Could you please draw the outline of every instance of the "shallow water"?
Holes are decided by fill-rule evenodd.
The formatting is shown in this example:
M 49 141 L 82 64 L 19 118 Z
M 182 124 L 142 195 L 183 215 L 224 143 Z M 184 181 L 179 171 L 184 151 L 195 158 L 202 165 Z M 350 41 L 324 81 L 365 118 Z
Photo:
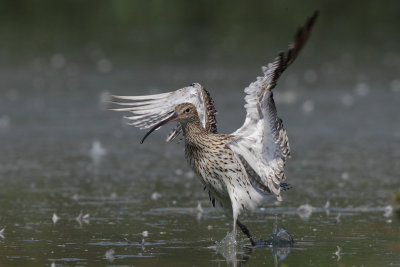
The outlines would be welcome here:
M 399 92 L 374 88 L 361 97 L 354 88 L 332 89 L 326 84 L 322 90 L 307 90 L 301 81 L 296 88 L 290 88 L 285 77 L 276 91 L 278 110 L 288 130 L 293 154 L 287 165 L 288 182 L 294 187 L 284 195 L 284 202 L 271 202 L 252 213 L 243 214 L 242 219 L 256 238 L 267 239 L 273 233 L 275 220 L 294 237 L 294 246 L 248 248 L 248 242 L 242 234 L 238 234 L 238 247 L 232 250 L 221 250 L 214 244 L 224 238 L 232 228 L 231 221 L 210 206 L 208 199 L 199 182 L 184 160 L 182 143 L 163 143 L 167 130 L 163 129 L 152 135 L 143 146 L 138 143 L 143 133 L 125 125 L 119 114 L 106 111 L 103 102 L 106 89 L 117 88 L 121 76 L 116 75 L 105 76 L 82 68 L 79 78 L 86 91 L 38 89 L 26 90 L 36 73 L 29 69 L 23 69 L 25 81 L 19 81 L 15 74 L 9 74 L 0 100 L 1 113 L 9 119 L 1 127 L 0 182 L 0 230 L 5 228 L 0 237 L 0 264 L 5 265 L 105 265 L 168 266 L 246 264 L 253 267 L 261 264 L 294 266 L 358 265 L 371 266 L 400 265 L 400 218 L 396 204 L 390 198 L 399 187 L 400 127 L 397 116 L 400 99 Z M 221 132 L 230 132 L 240 125 L 239 117 L 244 117 L 241 87 L 209 88 L 220 111 L 219 119 Z M 115 89 L 114 94 L 145 94 L 156 89 L 141 90 Z M 57 71 L 45 81 L 50 84 L 65 77 L 64 71 Z M 237 74 L 236 79 L 251 79 L 251 69 Z M 137 84 L 146 83 L 146 75 L 131 81 Z M 349 105 L 342 97 L 349 94 L 353 102 Z M 126 69 L 120 73 L 136 73 L 139 69 Z M 225 78 L 231 74 L 228 69 L 220 72 Z M 160 70 L 141 69 L 142 74 Z M 175 72 L 185 71 L 177 65 Z M 187 77 L 197 76 L 187 71 Z M 295 68 L 293 73 L 298 74 L 300 70 Z M 214 79 L 210 84 L 219 84 Z

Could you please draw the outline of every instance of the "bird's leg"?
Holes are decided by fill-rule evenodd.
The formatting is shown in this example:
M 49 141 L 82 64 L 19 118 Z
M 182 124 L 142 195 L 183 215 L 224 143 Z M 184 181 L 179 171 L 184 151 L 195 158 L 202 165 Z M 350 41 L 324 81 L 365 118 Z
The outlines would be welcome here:
M 246 226 L 243 224 L 242 224 L 237 218 L 236 223 L 240 228 L 244 234 L 248 237 L 252 245 L 253 246 L 257 245 L 256 244 L 254 240 Z

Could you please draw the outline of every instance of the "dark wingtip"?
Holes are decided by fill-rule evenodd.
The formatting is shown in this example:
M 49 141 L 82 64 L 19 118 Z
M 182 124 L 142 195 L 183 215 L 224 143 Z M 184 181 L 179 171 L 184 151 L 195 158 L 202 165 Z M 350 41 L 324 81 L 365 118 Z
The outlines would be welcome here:
M 313 25 L 318 17 L 320 12 L 319 10 L 315 10 L 312 16 L 308 19 L 308 24 L 307 22 L 308 26 L 309 26 Z

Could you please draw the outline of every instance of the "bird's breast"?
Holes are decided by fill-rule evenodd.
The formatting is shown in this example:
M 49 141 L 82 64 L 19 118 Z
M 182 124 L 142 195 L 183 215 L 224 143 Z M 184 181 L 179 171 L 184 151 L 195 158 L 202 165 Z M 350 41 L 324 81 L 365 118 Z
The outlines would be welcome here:
M 201 147 L 189 145 L 185 145 L 185 152 L 186 158 L 192 168 L 199 176 L 203 185 L 222 196 L 228 196 L 228 191 L 226 187 L 228 179 L 231 179 L 231 175 L 233 172 L 237 173 L 241 171 L 240 167 L 237 163 L 232 151 L 222 143 L 211 146 L 205 146 Z

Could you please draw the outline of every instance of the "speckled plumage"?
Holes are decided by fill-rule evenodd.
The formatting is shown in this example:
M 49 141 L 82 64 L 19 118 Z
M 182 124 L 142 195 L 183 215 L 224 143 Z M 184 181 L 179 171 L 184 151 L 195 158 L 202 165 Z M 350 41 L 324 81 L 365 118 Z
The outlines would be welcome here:
M 178 123 L 172 133 L 168 136 L 167 141 L 172 141 L 183 132 L 185 143 L 185 156 L 190 165 L 199 176 L 200 180 L 208 194 L 213 205 L 222 207 L 228 215 L 233 217 L 233 232 L 237 224 L 254 245 L 254 241 L 246 227 L 237 218 L 243 209 L 251 210 L 258 206 L 263 199 L 270 197 L 275 197 L 281 201 L 281 191 L 286 191 L 290 187 L 284 182 L 286 178 L 284 172 L 285 163 L 290 154 L 289 141 L 281 119 L 278 117 L 272 91 L 282 73 L 295 59 L 307 40 L 318 15 L 316 11 L 298 31 L 292 43 L 286 53 L 280 53 L 273 62 L 262 68 L 264 75 L 259 77 L 245 89 L 245 106 L 247 114 L 244 124 L 232 134 L 217 134 L 216 111 L 212 99 L 208 91 L 198 83 L 191 84 L 187 87 L 171 92 L 153 95 L 141 96 L 112 96 L 115 98 L 130 102 L 112 102 L 127 107 L 114 109 L 118 111 L 127 111 L 132 114 L 126 118 L 130 120 L 130 124 L 143 129 L 151 128 L 149 132 L 144 136 L 141 142 L 152 132 L 168 122 L 177 121 Z
M 235 139 L 233 135 L 211 133 L 203 128 L 195 108 L 192 104 L 188 103 L 177 105 L 175 112 L 179 115 L 179 111 L 192 107 L 191 120 L 179 120 L 182 127 L 185 139 L 185 156 L 189 164 L 196 173 L 201 177 L 201 181 L 206 191 L 208 191 L 210 199 L 214 206 L 218 205 L 226 211 L 228 215 L 236 218 L 243 208 L 254 209 L 263 198 L 260 194 L 256 192 L 250 181 L 243 165 L 236 155 L 227 145 Z

